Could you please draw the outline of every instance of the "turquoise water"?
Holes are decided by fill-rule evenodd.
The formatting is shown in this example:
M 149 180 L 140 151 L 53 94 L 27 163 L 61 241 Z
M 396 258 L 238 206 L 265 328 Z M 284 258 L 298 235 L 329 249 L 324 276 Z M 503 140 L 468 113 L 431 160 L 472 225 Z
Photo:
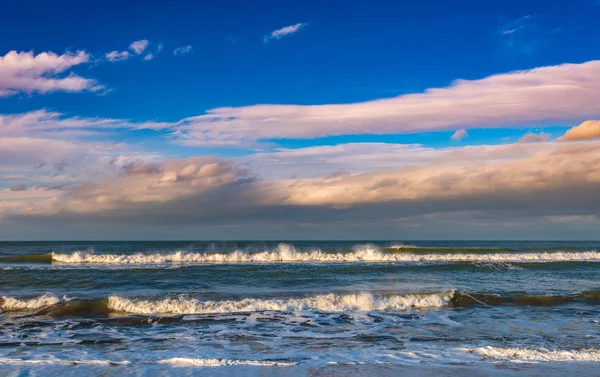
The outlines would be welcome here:
M 0 242 L 0 366 L 25 375 L 41 367 L 64 368 L 69 373 L 87 375 L 83 370 L 72 370 L 72 364 L 125 369 L 143 375 L 171 368 L 175 371 L 206 367 L 233 368 L 237 371 L 306 367 L 348 363 L 430 364 L 528 362 L 568 362 L 583 363 L 600 361 L 600 242 L 422 242 L 412 241 L 310 242 L 284 241 L 272 242 Z

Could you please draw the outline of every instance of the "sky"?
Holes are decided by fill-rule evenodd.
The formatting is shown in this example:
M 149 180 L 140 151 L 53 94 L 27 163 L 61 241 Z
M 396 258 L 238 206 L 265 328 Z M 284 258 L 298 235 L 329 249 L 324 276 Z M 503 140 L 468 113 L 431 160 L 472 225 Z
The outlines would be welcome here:
M 266 1 L 244 2 L 23 0 L 4 4 L 0 21 L 0 57 L 0 240 L 206 239 L 376 239 L 399 240 L 434 239 L 600 239 L 600 50 L 600 2 L 593 0 L 549 1 L 536 0 L 472 1 Z

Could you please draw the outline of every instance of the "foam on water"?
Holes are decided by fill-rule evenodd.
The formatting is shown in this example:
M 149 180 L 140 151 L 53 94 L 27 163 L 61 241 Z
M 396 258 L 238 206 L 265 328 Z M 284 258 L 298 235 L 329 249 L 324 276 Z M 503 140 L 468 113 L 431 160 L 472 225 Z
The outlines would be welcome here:
M 414 254 L 408 253 L 394 253 L 384 252 L 375 246 L 369 245 L 360 246 L 349 252 L 324 252 L 318 249 L 310 251 L 297 251 L 291 244 L 281 244 L 272 251 L 253 253 L 238 251 L 227 253 L 196 253 L 180 251 L 170 253 L 140 254 L 96 254 L 85 251 L 79 251 L 69 254 L 52 253 L 52 261 L 67 264 L 81 263 L 98 264 L 158 264 L 181 263 L 297 263 L 308 262 L 312 263 L 359 262 L 456 262 L 486 262 L 490 263 L 503 262 L 558 262 L 583 261 L 600 262 L 600 253 L 596 251 L 572 252 L 565 252 L 493 253 L 465 253 L 461 254 L 447 253 Z
M 78 365 L 127 365 L 131 363 L 128 361 L 121 361 L 99 360 L 77 360 L 55 359 L 24 359 L 4 358 L 0 358 L 0 365 L 4 364 L 13 365 L 63 365 L 67 366 Z
M 297 311 L 308 310 L 324 312 L 371 311 L 401 311 L 413 308 L 423 308 L 442 307 L 448 305 L 453 296 L 453 292 L 437 294 L 417 294 L 385 296 L 376 296 L 366 293 L 339 295 L 331 294 L 302 298 L 276 299 L 261 299 L 249 298 L 236 301 L 232 300 L 218 301 L 199 301 L 195 299 L 166 299 L 154 301 L 129 299 L 117 296 L 109 296 L 108 301 L 109 309 L 119 312 L 148 315 L 157 314 L 190 314 L 223 313 L 266 311 Z
M 550 350 L 542 348 L 538 349 L 510 348 L 500 348 L 488 346 L 489 347 L 476 348 L 471 351 L 487 358 L 504 359 L 509 360 L 526 361 L 549 362 L 569 362 L 573 361 L 594 362 L 600 362 L 600 350 L 594 349 L 568 350 Z
M 249 360 L 214 358 L 171 358 L 173 359 L 159 360 L 158 364 L 167 364 L 175 366 L 205 366 L 209 367 L 232 366 L 244 365 L 251 366 L 293 366 L 298 364 L 297 362 L 265 360 Z
M 58 304 L 61 300 L 57 297 L 49 295 L 45 295 L 27 300 L 21 300 L 13 297 L 3 296 L 0 302 L 0 307 L 1 311 L 17 311 L 34 310 Z

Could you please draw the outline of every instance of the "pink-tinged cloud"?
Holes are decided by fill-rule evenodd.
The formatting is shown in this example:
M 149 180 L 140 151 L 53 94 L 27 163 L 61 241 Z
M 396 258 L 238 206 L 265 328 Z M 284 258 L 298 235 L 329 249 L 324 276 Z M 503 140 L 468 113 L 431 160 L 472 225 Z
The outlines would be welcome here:
M 468 134 L 466 130 L 456 130 L 451 137 L 451 139 L 459 141 L 463 139 L 468 136 Z
M 549 140 L 551 136 L 552 135 L 543 132 L 539 133 L 528 132 L 518 140 L 521 143 L 534 143 L 545 142 Z
M 10 96 L 20 93 L 46 93 L 60 91 L 67 92 L 98 91 L 104 88 L 94 80 L 84 78 L 73 73 L 64 75 L 70 69 L 75 66 L 88 63 L 90 59 L 89 55 L 82 50 L 75 53 L 68 52 L 60 55 L 50 52 L 45 52 L 35 55 L 32 51 L 24 52 L 11 51 L 0 57 L 0 97 Z
M 589 120 L 584 122 L 579 125 L 568 130 L 559 140 L 566 141 L 572 141 L 593 139 L 600 138 L 600 120 Z
M 224 145 L 247 144 L 263 139 L 292 138 L 306 138 L 350 134 L 384 134 L 417 132 L 441 130 L 540 125 L 549 122 L 575 122 L 600 116 L 600 61 L 591 61 L 580 64 L 565 64 L 495 75 L 477 80 L 457 80 L 448 87 L 427 90 L 423 93 L 403 95 L 397 97 L 350 104 L 322 105 L 258 105 L 239 107 L 215 108 L 203 115 L 187 118 L 174 124 L 186 144 L 205 145 Z
M 132 42 L 129 47 L 135 54 L 139 55 L 144 51 L 146 50 L 149 45 L 149 41 L 144 39 L 145 40 L 140 40 Z
M 272 39 L 280 39 L 287 36 L 297 33 L 299 31 L 307 25 L 306 23 L 297 23 L 297 24 L 286 26 L 279 29 L 275 30 L 268 35 L 264 37 L 264 41 L 267 42 Z
M 474 212 L 491 210 L 514 211 L 531 216 L 567 216 L 592 214 L 600 211 L 598 203 L 592 201 L 600 187 L 600 145 L 595 141 L 575 145 L 560 143 L 515 144 L 509 145 L 455 148 L 441 151 L 415 147 L 413 154 L 425 154 L 421 160 L 398 168 L 361 173 L 337 174 L 311 178 L 260 179 L 244 169 L 236 168 L 235 161 L 196 157 L 183 160 L 168 160 L 161 163 L 124 163 L 123 175 L 74 187 L 65 194 L 59 193 L 50 200 L 22 201 L 23 211 L 13 204 L 5 209 L 4 215 L 42 214 L 82 219 L 98 218 L 142 222 L 149 218 L 153 221 L 234 221 L 241 216 L 272 219 L 271 215 L 284 213 L 292 219 L 309 213 L 339 213 L 347 220 L 362 213 L 380 213 L 391 210 L 398 216 L 417 216 L 448 211 Z M 309 150 L 299 155 L 329 154 L 334 151 Z M 14 192 L 0 192 L 0 196 L 15 196 Z M 353 150 L 350 146 L 345 153 L 350 156 Z
M 105 54 L 106 59 L 111 62 L 115 62 L 129 59 L 130 55 L 131 54 L 127 51 L 120 51 L 120 52 L 115 50 Z

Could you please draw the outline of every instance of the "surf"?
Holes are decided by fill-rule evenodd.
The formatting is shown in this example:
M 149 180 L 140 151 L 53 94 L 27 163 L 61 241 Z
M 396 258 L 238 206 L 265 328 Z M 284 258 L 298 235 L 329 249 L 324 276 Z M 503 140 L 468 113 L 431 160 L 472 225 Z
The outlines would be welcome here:
M 562 251 L 544 252 L 500 252 L 496 253 L 482 252 L 466 252 L 462 249 L 460 253 L 387 252 L 372 245 L 357 246 L 353 250 L 345 252 L 328 252 L 317 249 L 309 251 L 299 251 L 294 246 L 287 244 L 281 244 L 272 250 L 252 253 L 239 250 L 227 253 L 203 253 L 180 251 L 158 253 L 112 254 L 96 254 L 90 251 L 77 251 L 69 254 L 51 253 L 52 263 L 69 264 L 105 264 L 110 265 L 145 264 L 184 264 L 189 263 L 212 264 L 275 263 L 466 263 L 496 263 L 501 262 L 524 263 L 577 262 L 600 262 L 600 253 L 595 250 L 591 251 L 569 252 Z

